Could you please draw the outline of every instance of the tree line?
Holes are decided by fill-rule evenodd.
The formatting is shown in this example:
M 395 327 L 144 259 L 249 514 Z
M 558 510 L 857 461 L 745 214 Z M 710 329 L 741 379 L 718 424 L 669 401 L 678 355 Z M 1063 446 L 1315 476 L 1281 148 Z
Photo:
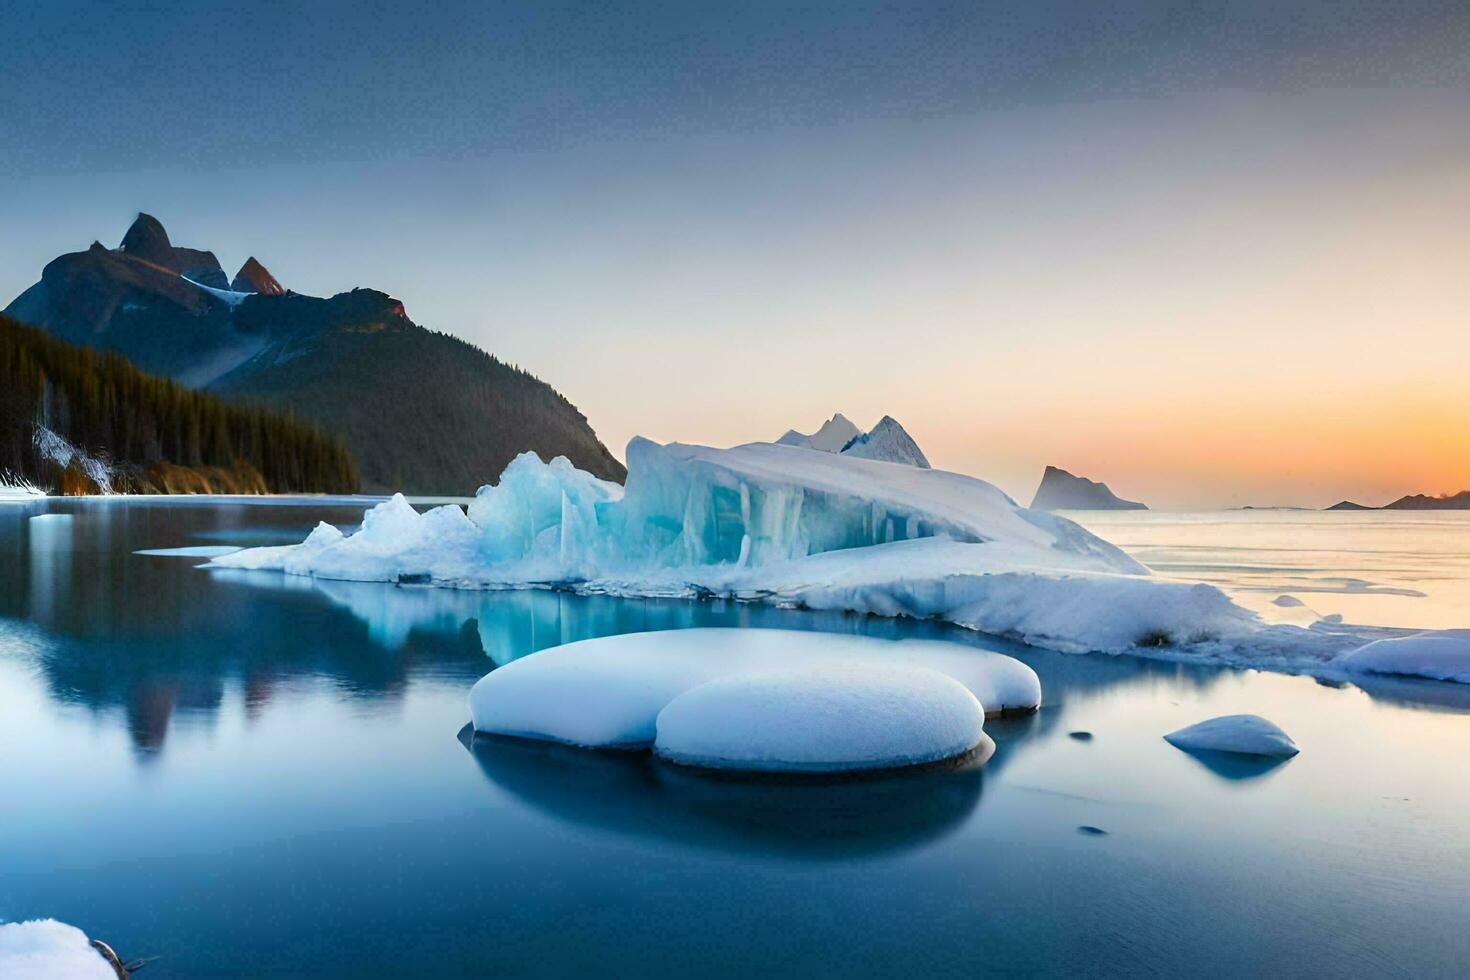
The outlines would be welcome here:
M 55 461 L 37 448 L 37 426 L 42 426 L 84 451 L 134 474 L 167 466 L 257 473 L 270 492 L 355 492 L 358 486 L 357 465 L 345 442 L 287 414 L 232 402 L 141 371 L 119 355 L 66 343 L 9 318 L 0 315 L 0 475 L 8 473 L 42 487 L 58 489 L 67 484 Z

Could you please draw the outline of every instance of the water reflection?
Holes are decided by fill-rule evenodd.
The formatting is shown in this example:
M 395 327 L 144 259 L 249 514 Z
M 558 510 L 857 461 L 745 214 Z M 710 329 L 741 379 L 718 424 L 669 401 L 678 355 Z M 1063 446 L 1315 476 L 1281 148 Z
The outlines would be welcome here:
M 0 552 L 16 559 L 0 564 L 0 615 L 34 623 L 46 640 L 34 656 L 53 699 L 120 713 L 141 759 L 163 752 L 171 725 L 182 710 L 201 728 L 215 724 L 222 706 L 238 703 L 246 723 L 260 716 L 282 686 L 318 684 L 348 697 L 371 699 L 391 709 L 417 680 L 446 682 L 466 686 L 489 669 L 541 649 L 591 637 L 650 630 L 709 626 L 800 629 L 879 636 L 943 639 L 1014 654 L 1041 674 L 1046 709 L 1006 734 L 1019 743 L 1046 735 L 1065 715 L 1069 701 L 1138 686 L 1207 689 L 1227 675 L 1215 669 L 1122 657 L 1078 657 L 1018 647 L 937 622 L 864 617 L 834 612 L 799 612 L 725 601 L 630 600 L 538 590 L 478 592 L 392 584 L 337 582 L 259 572 L 199 569 L 189 560 L 133 554 L 136 549 L 186 546 L 226 537 L 245 543 L 301 529 L 302 508 L 223 504 L 161 507 L 50 502 L 49 508 L 70 507 L 69 516 L 34 519 L 31 510 L 0 511 Z M 1363 684 L 1374 697 L 1464 710 L 1470 707 L 1439 686 L 1374 679 Z M 360 520 L 362 507 L 322 507 L 312 515 L 345 526 Z
M 1277 771 L 1291 761 L 1290 759 L 1211 750 L 1192 750 L 1186 752 L 1192 759 L 1217 776 L 1227 780 L 1240 782 L 1260 779 Z
M 648 753 L 593 751 L 520 739 L 478 736 L 466 726 L 459 737 L 486 778 L 501 790 L 537 810 L 578 826 L 651 841 L 729 852 L 779 856 L 802 860 L 841 860 L 901 851 L 937 840 L 964 824 L 980 804 L 988 751 L 951 767 L 865 777 L 778 779 L 722 776 L 662 763 Z

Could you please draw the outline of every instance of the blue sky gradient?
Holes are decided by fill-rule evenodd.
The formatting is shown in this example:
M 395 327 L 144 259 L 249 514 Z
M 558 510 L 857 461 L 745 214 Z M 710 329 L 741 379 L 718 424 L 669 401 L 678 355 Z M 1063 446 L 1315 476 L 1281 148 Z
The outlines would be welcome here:
M 1121 495 L 1172 506 L 1308 503 L 1470 487 L 1470 412 L 1455 395 L 1470 353 L 1463 326 L 1470 241 L 1458 217 L 1470 202 L 1470 6 L 1448 3 L 967 3 L 963 4 L 0 4 L 0 303 L 27 287 L 56 253 L 116 242 L 138 209 L 160 216 L 178 243 L 214 249 L 230 271 L 254 253 L 289 287 L 317 295 L 368 284 L 396 294 L 419 323 L 463 336 L 553 382 L 579 405 L 616 452 L 631 434 L 719 443 L 771 437 L 842 410 L 864 425 L 889 412 L 908 426 L 937 464 L 986 476 L 1027 501 L 1046 462 L 1108 480 Z

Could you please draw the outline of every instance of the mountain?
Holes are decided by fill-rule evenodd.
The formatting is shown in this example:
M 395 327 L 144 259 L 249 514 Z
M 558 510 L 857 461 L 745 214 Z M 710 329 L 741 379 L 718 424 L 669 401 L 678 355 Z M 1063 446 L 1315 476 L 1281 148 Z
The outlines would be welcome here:
M 793 429 L 789 430 L 777 440 L 778 444 L 796 446 L 834 453 L 842 451 L 846 445 L 861 434 L 861 430 L 839 412 L 826 422 L 814 433 L 807 435 Z
M 202 285 L 223 289 L 229 286 L 223 269 L 212 252 L 173 246 L 163 225 L 155 217 L 140 213 L 120 244 L 120 251 L 130 256 L 173 272 Z
M 930 464 L 916 443 L 896 420 L 887 415 L 866 434 L 839 412 L 822 425 L 816 432 L 809 435 L 791 429 L 777 440 L 778 444 L 795 446 L 833 453 L 840 453 L 857 457 L 902 463 L 922 468 L 930 468 Z
M 584 416 L 551 386 L 469 344 L 414 324 L 398 300 L 373 289 L 356 289 L 324 299 L 288 291 L 252 256 L 230 282 L 212 252 L 174 247 L 160 221 L 140 213 L 116 250 L 95 243 L 86 251 L 62 255 L 45 266 L 40 281 L 16 298 L 4 312 L 66 341 L 123 354 L 142 369 L 234 399 L 285 408 L 344 438 L 357 458 L 364 489 L 429 494 L 468 494 L 495 476 L 519 453 L 531 449 L 546 459 L 565 454 L 573 464 L 606 479 L 621 480 L 626 471 L 597 438 Z
M 245 262 L 229 285 L 229 290 L 247 293 L 255 293 L 266 296 L 278 296 L 285 295 L 287 291 L 253 255 Z
M 854 437 L 841 451 L 843 455 L 901 463 L 925 469 L 930 468 L 930 464 L 916 443 L 898 422 L 890 416 L 884 416 L 876 426 L 867 433 Z
M 1031 507 L 1042 510 L 1148 510 L 1145 504 L 1118 498 L 1105 484 L 1074 475 L 1069 472 L 1053 466 L 1047 466 Z
M 1470 491 L 1462 491 L 1456 494 L 1436 497 L 1419 494 L 1405 496 L 1380 508 L 1388 510 L 1470 510 Z
M 1378 509 L 1369 506 L 1363 505 L 1348 500 L 1344 500 L 1324 509 L 1330 511 L 1364 511 Z
M 140 371 L 119 356 L 67 343 L 0 315 L 0 485 L 31 485 L 59 493 L 296 492 L 348 493 L 357 490 L 358 479 L 352 455 L 341 440 L 278 413 L 237 405 Z

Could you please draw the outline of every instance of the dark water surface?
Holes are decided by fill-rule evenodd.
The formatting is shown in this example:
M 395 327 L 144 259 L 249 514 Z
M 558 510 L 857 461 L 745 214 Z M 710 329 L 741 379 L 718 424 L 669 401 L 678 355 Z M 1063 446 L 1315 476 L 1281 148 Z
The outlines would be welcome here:
M 941 626 L 718 603 L 643 602 L 539 592 L 473 593 L 197 570 L 199 559 L 134 555 L 136 549 L 298 541 L 318 519 L 357 524 L 363 505 L 108 500 L 0 505 L 0 918 L 58 917 L 112 943 L 126 957 L 157 957 L 142 975 L 155 980 L 217 976 L 826 975 L 1464 975 L 1470 956 L 1470 694 L 1455 685 L 1400 681 L 1334 688 L 1301 678 L 1019 649 Z M 717 625 L 946 637 L 1019 655 L 1041 674 L 1046 705 L 1036 716 L 987 723 L 998 750 L 985 767 L 851 782 L 778 784 L 711 779 L 635 757 L 500 740 L 465 744 L 466 692 L 494 664 L 572 639 L 644 629 Z M 1302 745 L 1297 759 L 1266 767 L 1184 755 L 1160 736 L 1206 717 L 1243 710 L 1271 717 Z

